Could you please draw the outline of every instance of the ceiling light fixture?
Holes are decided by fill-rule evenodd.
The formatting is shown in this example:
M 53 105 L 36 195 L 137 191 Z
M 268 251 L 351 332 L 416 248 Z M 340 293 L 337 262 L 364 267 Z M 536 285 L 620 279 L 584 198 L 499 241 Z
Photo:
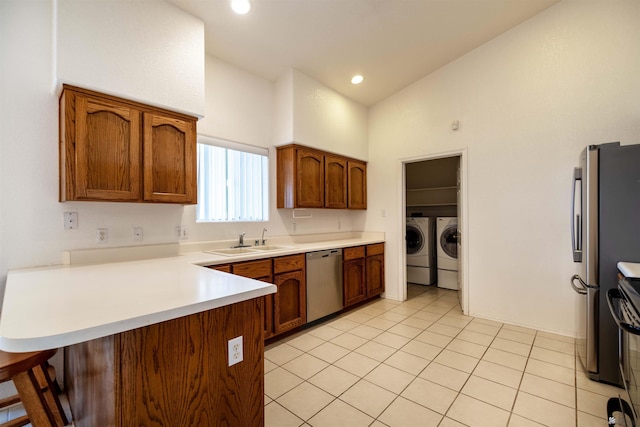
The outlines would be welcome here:
M 357 85 L 363 82 L 364 78 L 363 76 L 358 74 L 359 75 L 354 75 L 351 80 L 351 83 L 355 85 Z
M 241 15 L 247 14 L 250 10 L 251 8 L 251 4 L 249 0 L 231 0 L 231 7 L 234 12 Z

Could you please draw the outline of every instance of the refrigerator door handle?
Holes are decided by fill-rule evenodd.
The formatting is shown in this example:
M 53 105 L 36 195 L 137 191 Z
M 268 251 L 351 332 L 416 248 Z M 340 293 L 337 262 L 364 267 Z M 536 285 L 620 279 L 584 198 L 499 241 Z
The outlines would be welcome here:
M 595 285 L 589 285 L 586 283 L 584 281 L 578 274 L 576 274 L 571 278 L 571 282 L 570 282 L 572 287 L 577 293 L 582 295 L 587 294 L 588 290 L 588 288 L 595 289 L 599 289 L 599 286 Z M 578 281 L 580 286 L 576 286 L 575 282 L 576 280 Z
M 580 211 L 582 207 L 582 194 L 581 190 L 582 182 L 582 168 L 574 168 L 574 172 L 572 190 L 572 206 L 571 213 L 572 217 L 571 222 L 571 233 L 573 256 L 574 262 L 582 262 L 582 235 L 581 212 L 576 212 L 576 206 L 580 206 Z M 580 197 L 579 201 L 576 197 Z

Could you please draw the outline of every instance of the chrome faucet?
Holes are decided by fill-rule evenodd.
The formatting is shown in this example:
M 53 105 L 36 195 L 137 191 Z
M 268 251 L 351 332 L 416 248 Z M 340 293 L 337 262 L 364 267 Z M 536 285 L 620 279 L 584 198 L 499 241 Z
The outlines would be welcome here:
M 243 247 L 244 245 L 244 237 L 246 233 L 244 232 L 239 235 L 239 247 Z
M 264 238 L 264 233 L 268 230 L 265 228 L 264 227 L 262 233 L 261 244 L 264 246 L 266 244 L 266 240 Z

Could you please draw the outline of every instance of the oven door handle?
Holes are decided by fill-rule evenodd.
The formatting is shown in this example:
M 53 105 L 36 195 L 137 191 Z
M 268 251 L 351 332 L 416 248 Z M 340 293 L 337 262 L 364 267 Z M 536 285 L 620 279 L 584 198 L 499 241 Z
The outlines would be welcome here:
M 577 293 L 582 295 L 587 294 L 589 288 L 594 289 L 599 289 L 599 286 L 595 285 L 589 285 L 586 283 L 584 281 L 578 274 L 576 274 L 571 277 L 571 282 L 570 282 L 572 287 Z M 579 283 L 580 287 L 576 286 L 575 283 L 576 279 Z
M 614 300 L 623 298 L 619 289 L 614 288 L 607 291 L 607 300 L 610 311 L 615 322 L 619 328 L 626 332 L 636 335 L 640 335 L 640 327 L 635 326 L 620 319 L 617 313 Z

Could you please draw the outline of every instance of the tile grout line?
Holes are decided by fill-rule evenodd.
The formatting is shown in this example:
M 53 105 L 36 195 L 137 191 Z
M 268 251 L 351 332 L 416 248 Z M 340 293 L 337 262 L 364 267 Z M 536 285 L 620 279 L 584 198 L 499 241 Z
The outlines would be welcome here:
M 291 344 L 289 345 L 301 352 L 301 354 L 286 362 L 281 365 L 271 361 L 276 367 L 282 367 L 287 372 L 299 378 L 303 383 L 306 382 L 310 385 L 320 389 L 331 396 L 331 401 L 308 419 L 312 418 L 337 399 L 343 403 L 375 420 L 371 423 L 380 422 L 379 417 L 386 412 L 391 405 L 398 400 L 398 397 L 402 397 L 418 405 L 442 416 L 440 423 L 444 422 L 453 404 L 461 394 L 499 409 L 506 410 L 502 408 L 461 392 L 477 370 L 479 363 L 484 360 L 488 363 L 495 363 L 484 359 L 488 351 L 492 349 L 519 356 L 525 356 L 517 352 L 513 352 L 496 347 L 492 347 L 498 338 L 508 341 L 521 344 L 527 344 L 511 337 L 499 336 L 501 332 L 506 331 L 530 335 L 534 338 L 529 346 L 525 366 L 521 372 L 516 393 L 509 412 L 507 423 L 511 420 L 517 399 L 528 367 L 532 360 L 536 360 L 542 363 L 547 363 L 564 368 L 565 366 L 539 359 L 532 358 L 532 354 L 538 337 L 554 341 L 563 342 L 567 341 L 556 339 L 552 336 L 544 336 L 540 335 L 540 331 L 532 330 L 534 334 L 528 334 L 515 328 L 511 328 L 506 324 L 498 322 L 491 322 L 500 324 L 495 334 L 490 335 L 485 333 L 467 329 L 477 318 L 468 315 L 469 319 L 462 328 L 454 323 L 454 319 L 459 321 L 460 315 L 455 315 L 456 310 L 460 309 L 458 304 L 452 305 L 444 301 L 448 295 L 444 294 L 426 303 L 413 304 L 400 312 L 395 310 L 402 307 L 403 303 L 395 304 L 387 304 L 382 307 L 375 307 L 382 300 L 377 300 L 369 305 L 365 306 L 362 314 L 369 318 L 356 321 L 347 318 L 349 315 L 339 317 L 333 320 L 334 322 L 343 319 L 348 320 L 358 325 L 346 329 L 334 328 L 340 333 L 327 339 L 316 335 L 310 334 L 323 342 L 310 348 L 304 350 Z M 477 359 L 476 363 L 459 390 L 455 390 L 456 396 L 443 415 L 423 405 L 408 398 L 401 396 L 411 384 L 413 384 L 428 367 L 432 365 L 445 349 L 446 350 L 471 358 Z M 394 394 L 394 398 L 375 417 L 361 410 L 345 401 L 340 398 L 357 384 L 364 380 L 365 382 L 370 383 L 365 377 L 382 365 L 398 370 L 412 376 L 411 380 L 401 391 L 397 393 L 384 387 L 380 387 Z M 362 376 L 356 375 L 357 379 L 353 384 L 336 396 L 313 384 L 309 380 L 331 366 L 343 370 L 335 364 L 350 354 L 355 353 L 361 356 L 370 358 L 367 354 L 355 351 L 369 343 L 374 343 L 381 346 L 387 347 L 393 351 L 387 356 L 380 360 L 372 358 L 376 363 L 375 367 L 370 370 Z M 433 346 L 427 341 L 422 341 L 416 338 L 426 331 L 449 338 L 449 341 L 443 347 L 437 346 L 439 349 L 432 359 L 428 359 L 402 350 L 410 343 L 417 342 Z M 306 379 L 300 377 L 282 366 L 303 355 L 307 354 L 322 361 L 329 364 Z M 356 328 L 364 325 L 377 330 L 378 333 L 370 338 L 366 338 L 358 335 L 357 336 L 365 341 L 353 349 L 342 346 L 332 341 L 340 336 L 344 335 Z M 397 354 L 401 352 L 423 359 L 428 363 L 417 373 L 400 368 L 387 363 L 393 356 Z M 336 360 L 330 362 L 309 352 L 327 343 L 337 346 L 348 352 Z M 448 347 L 456 340 L 484 347 L 484 349 L 479 357 Z M 399 347 L 386 345 L 386 343 L 375 341 L 375 339 L 386 333 L 388 333 L 399 338 L 404 338 L 409 340 Z M 420 327 L 404 322 L 421 312 L 428 313 L 437 317 L 432 320 L 419 317 L 419 316 L 414 319 L 430 323 L 425 327 Z M 460 336 L 465 331 L 490 337 L 492 338 L 486 345 L 466 339 Z M 389 331 L 398 326 L 403 326 L 422 330 L 417 335 L 409 336 L 403 335 L 395 331 Z M 457 329 L 457 332 L 452 336 L 440 333 L 442 331 L 428 330 L 436 324 L 451 328 Z M 393 324 L 385 328 L 366 325 L 368 322 L 376 318 L 381 319 Z M 574 361 L 573 384 L 576 396 L 574 396 L 576 416 L 577 421 L 578 404 L 577 406 L 577 392 L 578 388 L 577 379 L 577 372 Z M 433 311 L 425 310 L 430 306 L 439 302 L 445 303 L 448 310 L 444 311 L 440 308 Z M 384 314 L 394 313 L 404 318 L 397 320 L 384 317 Z M 539 347 L 545 350 L 563 354 L 569 354 L 554 348 Z M 533 373 L 532 375 L 546 380 L 555 382 L 566 385 L 566 383 L 555 380 L 551 378 L 541 377 Z M 479 378 L 507 387 L 511 387 L 491 379 L 480 377 Z M 412 299 L 425 294 L 426 291 L 411 297 Z M 490 323 L 485 323 L 478 320 L 476 323 L 492 326 Z M 510 367 L 499 363 L 496 365 L 508 368 Z M 444 319 L 451 319 L 452 322 L 443 322 Z M 273 401 L 281 406 L 277 400 L 273 398 Z M 349 314 L 358 314 L 357 310 Z M 421 378 L 426 381 L 433 382 L 426 378 Z M 284 342 L 293 341 L 294 337 Z M 442 304 L 433 307 L 443 307 Z M 332 323 L 328 323 L 324 326 L 330 326 Z M 292 413 L 297 419 L 301 419 L 293 413 Z M 450 369 L 459 369 L 449 366 Z M 547 400 L 548 399 L 538 396 L 539 398 Z M 311 329 L 305 333 L 313 332 Z M 304 420 L 305 425 L 309 420 Z M 367 312 L 368 307 L 372 309 Z M 346 371 L 353 375 L 353 372 Z M 406 313 L 411 311 L 411 315 Z M 371 383 L 379 387 L 379 385 Z
M 394 391 L 381 387 L 382 388 L 394 394 L 395 394 L 395 396 L 392 400 L 380 413 L 377 417 L 373 417 L 369 414 L 366 413 L 358 408 L 355 407 L 341 399 L 339 397 L 343 395 L 349 390 L 361 381 L 365 381 L 368 382 L 370 381 L 366 380 L 364 376 L 363 377 L 359 377 L 359 380 L 349 387 L 338 396 L 334 396 L 329 393 L 333 398 L 328 404 L 324 406 L 320 409 L 313 415 L 306 420 L 302 420 L 306 423 L 320 412 L 329 405 L 336 400 L 339 400 L 355 409 L 369 417 L 373 418 L 373 422 L 378 421 L 379 416 L 383 414 L 401 395 L 402 393 L 418 376 L 426 367 L 418 373 L 418 374 L 414 376 L 413 380 L 399 393 L 395 393 Z M 379 361 L 375 359 L 371 359 L 377 361 L 378 365 L 366 374 L 365 376 L 367 375 L 379 366 L 381 365 L 392 356 L 398 352 L 402 347 L 398 349 L 396 349 L 392 347 L 389 347 L 394 349 L 394 352 L 384 359 L 385 360 Z M 374 339 L 383 333 L 387 331 L 385 330 L 379 334 L 372 338 L 367 340 L 366 342 L 350 351 L 350 352 L 354 352 L 359 348 L 360 348 L 368 343 L 373 341 Z M 294 373 L 289 371 L 285 368 L 283 367 L 284 363 L 283 365 L 279 365 L 277 366 L 281 367 L 292 374 L 296 376 L 305 382 L 309 383 L 312 386 L 316 387 L 316 386 L 306 380 L 305 379 L 300 377 Z M 331 363 L 320 371 L 312 376 L 312 377 L 316 375 L 326 369 L 330 366 L 334 366 L 335 362 Z M 438 321 L 439 320 L 447 314 L 445 312 L 438 317 Z M 338 336 L 343 335 L 343 334 L 349 332 L 347 331 L 342 331 L 342 334 L 338 335 Z M 273 402 L 280 403 L 276 400 L 278 399 L 273 399 Z M 308 351 L 303 351 L 303 354 L 308 354 Z M 325 343 L 330 342 L 330 340 L 325 340 L 324 339 Z M 341 358 L 337 360 L 336 361 L 340 360 L 345 357 L 346 357 L 346 355 Z M 448 311 L 452 311 L 451 310 L 456 307 L 454 306 Z M 302 350 L 294 346 L 293 347 L 298 349 L 298 350 L 302 351 Z M 300 419 L 296 414 L 292 414 L 295 416 Z M 396 325 L 401 323 L 399 322 L 394 322 L 396 323 Z M 442 348 L 440 352 L 438 354 L 444 350 L 444 348 Z M 372 318 L 379 317 L 377 316 L 372 316 Z M 429 364 L 434 361 L 432 359 L 429 363 Z M 342 369 L 337 366 L 335 366 L 336 368 L 340 369 Z M 301 356 L 302 355 L 297 355 L 296 358 Z M 326 324 L 328 325 L 323 325 L 326 326 L 330 326 L 330 324 Z M 376 341 L 377 344 L 383 345 L 385 344 L 377 343 Z M 325 392 L 327 391 L 320 389 L 326 393 L 328 392 Z M 392 311 L 393 309 L 389 310 L 384 311 Z M 361 326 L 365 323 L 360 323 Z M 336 335 L 333 339 L 337 338 L 337 336 Z M 314 358 L 316 356 L 310 355 Z M 282 397 L 285 393 L 283 395 L 278 397 L 278 398 Z M 316 336 L 316 338 L 323 339 L 321 338 L 320 338 Z M 287 342 L 292 340 L 293 339 L 286 341 Z M 295 386 L 299 388 L 299 385 Z M 284 408 L 288 410 L 286 407 L 282 407 Z M 420 311 L 419 309 L 415 312 Z M 313 348 L 315 348 L 319 347 L 317 346 Z M 309 351 L 313 349 L 312 347 Z M 367 357 L 368 356 L 362 355 L 363 356 Z M 432 409 L 426 408 L 430 410 Z M 443 414 L 443 418 L 444 420 L 444 416 Z M 285 364 L 288 363 L 287 361 Z M 438 298 L 439 299 L 442 297 Z M 407 316 L 410 317 L 412 316 Z M 363 338 L 365 337 L 360 337 Z M 386 365 L 389 366 L 391 365 Z M 394 368 L 397 369 L 399 368 Z M 407 371 L 402 371 L 405 372 Z M 378 384 L 373 384 L 376 385 Z M 413 402 L 416 403 L 418 402 Z

